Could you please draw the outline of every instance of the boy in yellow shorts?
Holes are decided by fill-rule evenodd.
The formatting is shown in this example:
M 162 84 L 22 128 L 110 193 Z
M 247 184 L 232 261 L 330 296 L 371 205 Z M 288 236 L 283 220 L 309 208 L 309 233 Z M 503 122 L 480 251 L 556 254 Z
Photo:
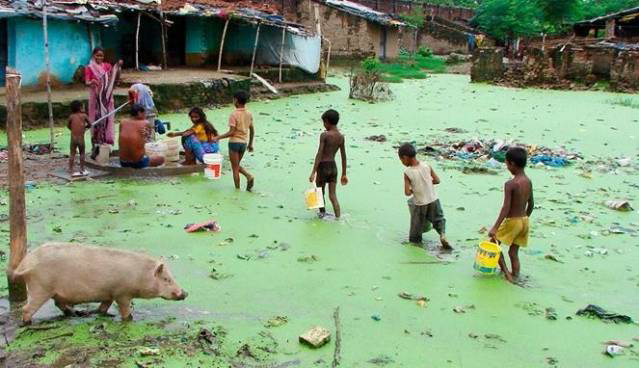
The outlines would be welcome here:
M 527 151 L 520 147 L 513 147 L 507 151 L 505 161 L 507 168 L 514 177 L 505 184 L 505 193 L 503 206 L 497 219 L 489 234 L 492 241 L 496 241 L 509 246 L 509 255 L 511 262 L 512 272 L 508 270 L 503 254 L 499 257 L 499 265 L 507 280 L 513 283 L 520 275 L 520 263 L 518 254 L 519 248 L 527 246 L 529 234 L 529 217 L 532 213 L 534 208 L 533 187 L 531 180 L 525 175 L 525 169 L 527 162 Z

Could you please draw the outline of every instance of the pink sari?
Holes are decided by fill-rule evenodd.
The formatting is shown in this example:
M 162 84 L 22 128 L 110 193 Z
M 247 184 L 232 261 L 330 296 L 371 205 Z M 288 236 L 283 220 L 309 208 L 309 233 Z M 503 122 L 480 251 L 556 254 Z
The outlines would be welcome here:
M 89 87 L 89 97 L 88 110 L 90 122 L 92 123 L 114 111 L 114 102 L 113 93 L 116 77 L 119 67 L 113 67 L 109 64 L 105 62 L 98 64 L 92 59 L 85 72 L 86 83 L 92 80 L 98 81 L 98 85 Z M 114 145 L 114 115 L 111 115 L 92 127 L 91 132 L 93 145 L 106 144 Z

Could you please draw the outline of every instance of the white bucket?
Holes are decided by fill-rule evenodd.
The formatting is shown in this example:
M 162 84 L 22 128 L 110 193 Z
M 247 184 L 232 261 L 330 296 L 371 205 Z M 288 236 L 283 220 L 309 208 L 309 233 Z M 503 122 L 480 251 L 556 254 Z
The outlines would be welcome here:
M 203 161 L 207 166 L 204 171 L 206 177 L 210 179 L 215 180 L 219 179 L 221 176 L 223 157 L 221 154 L 213 153 L 215 154 L 203 154 Z
M 145 146 L 145 151 L 147 156 L 159 155 L 160 156 L 166 156 L 167 146 L 165 143 L 161 142 L 152 142 L 150 143 L 146 143 Z
M 111 145 L 105 144 L 100 144 L 98 147 L 98 154 L 95 160 L 98 164 L 104 166 L 109 165 L 110 161 Z
M 165 154 L 165 162 L 179 162 L 180 158 L 179 154 L 181 146 L 180 137 L 175 137 L 173 138 L 168 138 L 162 141 L 167 147 Z

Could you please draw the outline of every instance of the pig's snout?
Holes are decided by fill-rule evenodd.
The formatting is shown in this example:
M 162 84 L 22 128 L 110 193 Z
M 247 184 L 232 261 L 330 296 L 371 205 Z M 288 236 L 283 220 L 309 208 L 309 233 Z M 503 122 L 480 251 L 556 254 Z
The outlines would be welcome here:
M 182 289 L 180 293 L 175 293 L 174 295 L 174 299 L 177 300 L 185 300 L 188 295 L 189 294 L 185 291 L 183 290 Z

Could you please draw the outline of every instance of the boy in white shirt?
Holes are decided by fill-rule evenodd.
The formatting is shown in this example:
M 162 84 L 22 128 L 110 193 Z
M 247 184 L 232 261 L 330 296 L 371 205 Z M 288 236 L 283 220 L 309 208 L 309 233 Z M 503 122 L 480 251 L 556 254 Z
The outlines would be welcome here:
M 406 168 L 404 175 L 404 191 L 406 196 L 413 196 L 409 199 L 408 203 L 411 220 L 409 239 L 411 243 L 422 243 L 422 234 L 430 230 L 431 226 L 439 233 L 442 249 L 448 251 L 453 249 L 450 245 L 445 234 L 445 228 L 446 222 L 440 202 L 436 194 L 434 186 L 440 183 L 440 179 L 435 172 L 429 165 L 422 163 L 416 159 L 416 150 L 411 144 L 407 143 L 401 146 L 398 151 L 399 159 Z

